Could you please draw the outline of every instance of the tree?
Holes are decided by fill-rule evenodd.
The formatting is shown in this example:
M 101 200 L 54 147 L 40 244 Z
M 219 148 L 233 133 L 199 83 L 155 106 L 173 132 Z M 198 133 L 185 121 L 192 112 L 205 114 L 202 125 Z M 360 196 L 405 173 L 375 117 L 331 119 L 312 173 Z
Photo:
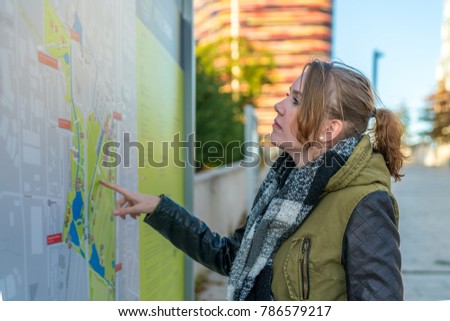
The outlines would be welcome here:
M 438 84 L 436 93 L 430 96 L 429 100 L 431 105 L 427 113 L 429 114 L 424 116 L 427 117 L 432 121 L 433 125 L 432 130 L 428 133 L 431 138 L 436 141 L 442 143 L 450 143 L 450 93 L 445 87 L 444 81 L 440 81 Z
M 197 169 L 221 166 L 242 159 L 241 144 L 243 140 L 243 106 L 247 103 L 253 104 L 256 97 L 260 94 L 263 84 L 269 83 L 267 75 L 274 66 L 273 60 L 268 53 L 257 52 L 246 39 L 240 38 L 238 42 L 239 46 L 239 61 L 231 59 L 231 52 L 230 48 L 232 39 L 222 39 L 212 43 L 198 45 L 196 49 L 196 141 L 201 143 L 196 148 Z M 240 85 L 237 98 L 231 90 L 231 80 L 236 78 Z M 233 71 L 233 66 L 238 66 L 239 72 Z
M 432 137 L 432 133 L 435 116 L 432 105 L 428 103 L 428 105 L 421 109 L 419 116 L 419 121 L 424 124 L 426 125 L 427 129 L 422 130 L 418 135 L 422 140 L 424 142 L 428 141 L 433 138 Z
M 218 90 L 225 84 L 220 79 L 220 75 L 216 72 L 207 72 L 197 57 L 196 88 L 196 141 L 200 142 L 200 146 L 196 146 L 196 153 L 197 169 L 203 169 L 209 167 L 215 167 L 242 159 L 238 150 L 233 152 L 225 147 L 233 141 L 241 142 L 243 138 L 243 125 L 241 119 L 242 113 L 238 106 L 231 100 L 231 93 L 223 93 Z
M 400 119 L 404 127 L 404 139 L 406 144 L 409 145 L 411 144 L 411 129 L 410 131 L 411 122 L 410 113 L 408 108 L 404 101 L 402 102 L 399 107 L 398 111 L 396 113 Z

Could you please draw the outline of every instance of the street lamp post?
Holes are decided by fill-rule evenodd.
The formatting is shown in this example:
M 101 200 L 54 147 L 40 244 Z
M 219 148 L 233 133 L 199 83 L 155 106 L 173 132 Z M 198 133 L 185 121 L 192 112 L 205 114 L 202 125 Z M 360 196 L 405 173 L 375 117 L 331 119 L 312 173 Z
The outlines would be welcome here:
M 378 74 L 377 76 L 378 70 L 378 59 L 382 57 L 383 55 L 384 54 L 376 49 L 375 49 L 373 53 L 373 59 L 372 74 L 373 80 L 372 78 L 372 83 L 375 90 L 377 93 L 377 80 Z

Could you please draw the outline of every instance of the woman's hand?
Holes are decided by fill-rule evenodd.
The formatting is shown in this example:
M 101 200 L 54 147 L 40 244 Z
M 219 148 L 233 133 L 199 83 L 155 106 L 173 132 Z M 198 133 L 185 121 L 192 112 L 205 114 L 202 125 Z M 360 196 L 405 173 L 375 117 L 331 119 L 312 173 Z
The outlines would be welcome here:
M 116 208 L 113 213 L 114 215 L 119 216 L 124 219 L 128 213 L 134 220 L 138 216 L 143 213 L 149 213 L 153 212 L 160 201 L 160 197 L 152 195 L 133 192 L 131 192 L 114 184 L 109 183 L 104 181 L 99 182 L 106 187 L 111 189 L 121 194 L 123 197 L 119 199 L 116 203 Z

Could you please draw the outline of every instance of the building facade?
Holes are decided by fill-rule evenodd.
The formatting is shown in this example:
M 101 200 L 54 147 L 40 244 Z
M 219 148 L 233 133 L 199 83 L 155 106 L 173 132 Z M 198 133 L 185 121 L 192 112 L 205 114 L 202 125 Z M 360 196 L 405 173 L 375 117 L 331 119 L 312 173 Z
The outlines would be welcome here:
M 198 43 L 210 43 L 219 39 L 244 37 L 249 40 L 252 46 L 258 50 L 270 52 L 274 58 L 275 67 L 268 76 L 271 81 L 271 85 L 264 85 L 261 94 L 256 100 L 256 111 L 259 123 L 258 128 L 258 134 L 263 135 L 271 133 L 271 126 L 276 115 L 273 107 L 289 90 L 290 85 L 301 72 L 305 64 L 315 58 L 319 58 L 329 60 L 331 56 L 332 44 L 332 0 L 300 0 L 296 1 L 282 0 L 266 0 L 262 1 L 246 0 L 194 0 L 194 7 L 195 37 Z M 235 59 L 239 60 L 238 48 L 232 43 L 231 54 Z M 231 88 L 237 89 L 239 84 L 232 84 Z

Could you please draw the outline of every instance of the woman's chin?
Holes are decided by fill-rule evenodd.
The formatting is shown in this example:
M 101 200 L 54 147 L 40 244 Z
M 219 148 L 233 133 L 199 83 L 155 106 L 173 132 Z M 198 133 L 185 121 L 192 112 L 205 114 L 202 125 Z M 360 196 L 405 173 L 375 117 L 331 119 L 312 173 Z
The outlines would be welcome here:
M 276 135 L 272 132 L 270 136 L 270 142 L 273 146 L 281 148 L 279 145 L 281 145 L 277 142 Z
M 277 147 L 281 149 L 282 150 L 286 149 L 285 148 L 284 144 L 281 144 L 276 141 L 272 140 L 271 139 L 271 144 L 275 147 Z

